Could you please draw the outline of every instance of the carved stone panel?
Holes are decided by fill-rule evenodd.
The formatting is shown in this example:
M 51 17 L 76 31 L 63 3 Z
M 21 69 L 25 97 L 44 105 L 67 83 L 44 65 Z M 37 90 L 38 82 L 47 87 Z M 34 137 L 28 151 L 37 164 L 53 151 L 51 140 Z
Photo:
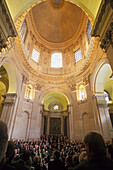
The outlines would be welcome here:
M 61 118 L 50 118 L 50 128 L 49 133 L 52 134 L 61 134 Z

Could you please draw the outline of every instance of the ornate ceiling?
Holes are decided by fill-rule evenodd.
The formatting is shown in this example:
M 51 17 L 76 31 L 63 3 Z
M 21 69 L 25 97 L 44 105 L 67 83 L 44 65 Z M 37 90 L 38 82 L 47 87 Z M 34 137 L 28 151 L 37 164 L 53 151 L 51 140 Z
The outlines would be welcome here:
M 35 26 L 37 31 L 45 40 L 55 43 L 59 43 L 64 42 L 68 40 L 73 37 L 79 28 L 80 23 L 82 18 L 82 15 L 83 11 L 77 6 L 72 3 L 65 1 L 64 1 L 63 5 L 59 8 L 54 8 L 50 1 L 46 1 L 41 3 L 32 8 L 32 17 L 34 21 Z

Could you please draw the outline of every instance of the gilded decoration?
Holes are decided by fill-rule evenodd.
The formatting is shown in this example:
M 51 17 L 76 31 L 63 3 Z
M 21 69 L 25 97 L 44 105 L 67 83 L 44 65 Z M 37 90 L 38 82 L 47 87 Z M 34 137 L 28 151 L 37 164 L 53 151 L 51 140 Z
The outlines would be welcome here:
M 102 41 L 100 45 L 102 49 L 105 49 L 105 52 L 109 46 L 110 43 L 113 47 L 113 21 L 112 23 L 111 21 L 110 26 L 106 33 L 105 34 L 104 39 L 103 37 Z
M 71 68 L 68 74 L 61 74 L 61 73 L 56 76 L 55 74 L 54 76 L 41 72 L 40 72 L 32 67 L 28 61 L 24 53 L 22 48 L 20 36 L 17 36 L 15 40 L 15 49 L 17 52 L 18 56 L 18 60 L 22 63 L 21 66 L 22 66 L 25 73 L 28 74 L 29 74 L 29 70 L 34 77 L 36 76 L 35 80 L 41 84 L 47 83 L 48 84 L 63 84 L 67 83 L 69 84 L 74 81 L 76 80 L 76 76 L 81 74 L 81 73 L 85 74 L 85 72 L 83 71 L 88 70 L 87 69 L 90 64 L 90 68 L 94 67 L 94 63 L 93 61 L 95 60 L 94 55 L 95 55 L 94 51 L 98 48 L 99 40 L 98 38 L 92 38 L 85 58 L 81 61 L 81 63 L 80 67 L 76 68 L 73 67 L 73 71 L 72 68 Z M 64 44 L 58 44 L 60 43 L 53 44 L 49 42 L 49 43 L 44 40 L 43 41 L 43 48 L 46 49 L 50 53 L 53 48 L 57 50 L 57 48 L 65 52 L 66 51 L 74 48 L 74 44 L 73 43 L 76 45 L 77 41 L 73 42 L 74 41 L 72 39 L 75 39 L 75 36 L 70 40 L 66 42 L 65 43 L 65 47 L 64 49 Z M 21 24 L 23 21 L 27 13 L 33 6 L 32 6 L 23 13 L 23 15 L 19 18 L 18 19 L 15 24 L 17 29 L 18 35 L 20 35 L 20 32 Z M 36 32 L 34 27 L 33 30 L 30 30 L 30 35 L 34 38 L 35 42 L 39 47 L 39 49 L 42 45 L 42 38 L 40 38 L 37 34 L 37 30 Z M 83 16 L 83 22 L 81 22 L 82 25 L 86 24 L 85 13 Z M 31 15 L 31 11 L 30 13 L 30 17 L 32 25 L 35 25 L 32 23 L 33 21 Z M 79 39 L 79 30 L 77 34 L 76 35 L 76 39 L 78 36 Z M 73 79 L 69 79 L 72 77 L 73 77 Z M 81 29 L 80 33 L 82 31 Z M 33 31 L 34 29 L 34 33 Z M 81 28 L 81 25 L 80 26 Z M 70 45 L 71 44 L 73 45 Z
M 112 17 L 113 9 L 113 1 L 111 0 L 107 1 L 109 0 L 103 0 L 100 7 L 99 11 L 94 24 L 92 32 L 92 36 L 98 36 L 100 37 L 100 41 L 101 41 L 100 47 L 106 51 L 107 51 L 108 48 L 110 44 L 113 46 L 113 15 Z
M 61 8 L 63 5 L 64 0 L 51 0 L 51 3 L 54 8 Z
M 72 90 L 70 91 L 74 91 L 72 92 L 76 91 L 76 84 L 71 84 L 73 85 L 69 85 L 69 88 Z
M 2 51 L 2 49 L 7 47 L 8 36 L 9 37 L 13 37 L 17 36 L 17 33 L 11 17 L 5 1 L 1 0 L 0 3 L 0 51 Z

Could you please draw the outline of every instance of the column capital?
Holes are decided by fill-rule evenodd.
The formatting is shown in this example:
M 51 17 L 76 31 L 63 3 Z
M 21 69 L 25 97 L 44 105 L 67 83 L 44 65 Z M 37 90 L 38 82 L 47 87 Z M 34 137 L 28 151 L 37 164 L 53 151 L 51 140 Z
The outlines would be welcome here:
M 3 105 L 11 105 L 15 104 L 16 99 L 18 95 L 16 94 L 18 93 L 5 93 L 3 96 L 5 100 L 3 103 Z
M 97 100 L 97 105 L 100 107 L 107 107 L 108 105 L 105 99 L 107 96 L 107 94 L 103 94 L 99 93 L 101 94 L 95 94 L 94 96 Z

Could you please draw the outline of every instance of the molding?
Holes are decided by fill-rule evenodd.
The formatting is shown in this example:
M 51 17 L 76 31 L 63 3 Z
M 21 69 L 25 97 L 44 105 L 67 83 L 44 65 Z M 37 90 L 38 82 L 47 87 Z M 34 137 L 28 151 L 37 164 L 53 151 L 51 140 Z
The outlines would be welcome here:
M 14 25 L 10 14 L 6 3 L 4 0 L 1 0 L 0 3 L 0 51 L 2 51 L 2 49 L 7 47 L 7 42 L 9 37 L 13 37 L 17 36 L 17 33 Z
M 14 105 L 17 97 L 19 96 L 15 93 L 5 93 L 3 96 L 5 100 L 3 103 L 3 105 Z
M 67 86 L 71 89 L 72 92 L 75 92 L 77 88 L 76 89 L 76 84 L 72 84 L 72 85 Z
M 113 1 L 111 0 L 103 0 L 101 4 L 96 18 L 94 24 L 91 35 L 96 37 L 97 36 L 101 37 L 100 38 L 100 42 L 101 41 L 100 47 L 106 51 L 104 52 L 106 52 L 110 44 L 112 44 L 113 46 Z

